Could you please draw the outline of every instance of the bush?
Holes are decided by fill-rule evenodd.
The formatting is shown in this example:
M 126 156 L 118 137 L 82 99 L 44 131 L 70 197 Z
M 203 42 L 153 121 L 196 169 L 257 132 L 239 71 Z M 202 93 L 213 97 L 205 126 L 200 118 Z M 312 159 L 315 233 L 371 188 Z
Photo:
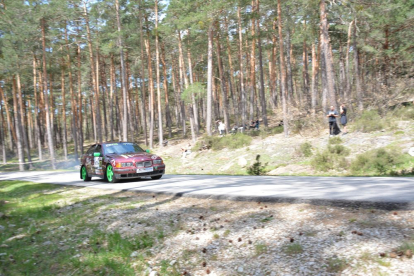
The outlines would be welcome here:
M 313 168 L 319 171 L 326 171 L 331 170 L 337 168 L 343 168 L 347 167 L 348 163 L 345 157 L 350 154 L 350 150 L 342 145 L 337 144 L 333 145 L 328 144 L 327 148 L 322 152 L 318 152 L 315 156 L 311 161 L 311 164 Z
M 412 120 L 410 119 L 414 118 L 414 107 L 412 106 L 399 106 L 401 107 L 396 107 L 396 110 L 393 112 L 393 116 L 396 117 L 401 120 Z
M 336 136 L 337 137 L 333 137 L 329 139 L 328 144 L 330 145 L 334 145 L 341 144 L 343 142 L 341 138 Z
M 357 174 L 376 174 L 383 175 L 389 172 L 393 171 L 394 167 L 403 163 L 401 154 L 395 150 L 389 150 L 382 148 L 380 148 L 358 155 L 355 160 L 351 163 L 351 169 L 352 173 Z
M 312 145 L 308 142 L 304 142 L 306 143 L 301 144 L 298 152 L 300 156 L 308 157 L 312 156 L 313 152 L 312 154 Z
M 260 161 L 260 155 L 257 155 L 256 158 L 256 162 L 251 166 L 247 168 L 247 173 L 250 175 L 264 175 L 266 171 L 265 168 L 267 164 L 263 165 L 262 164 Z
M 354 126 L 354 130 L 362 132 L 367 133 L 384 129 L 387 125 L 385 120 L 382 119 L 376 110 L 371 110 L 367 111 L 364 111 L 360 116 L 360 117 L 355 120 Z
M 251 145 L 252 138 L 250 136 L 243 134 L 239 133 L 241 134 L 229 135 L 223 137 L 213 136 L 206 136 L 201 139 L 203 140 L 198 141 L 192 149 L 193 151 L 197 151 L 201 149 L 204 145 L 208 148 L 210 148 L 214 150 L 221 150 L 225 148 L 234 149 L 240 148 Z

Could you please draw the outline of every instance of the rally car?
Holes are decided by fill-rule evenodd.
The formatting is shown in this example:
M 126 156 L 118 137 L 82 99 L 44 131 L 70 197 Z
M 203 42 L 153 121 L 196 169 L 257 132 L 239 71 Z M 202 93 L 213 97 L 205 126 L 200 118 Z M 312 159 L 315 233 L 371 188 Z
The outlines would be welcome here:
M 146 177 L 150 177 L 155 180 L 161 178 L 165 172 L 165 165 L 161 157 L 144 150 L 135 143 L 127 142 L 121 142 L 115 143 L 109 142 L 107 143 L 100 143 L 92 145 L 82 157 L 81 160 L 80 177 L 85 181 L 90 181 L 92 177 L 99 177 L 104 179 L 111 183 L 115 183 L 122 179 L 128 179 Z

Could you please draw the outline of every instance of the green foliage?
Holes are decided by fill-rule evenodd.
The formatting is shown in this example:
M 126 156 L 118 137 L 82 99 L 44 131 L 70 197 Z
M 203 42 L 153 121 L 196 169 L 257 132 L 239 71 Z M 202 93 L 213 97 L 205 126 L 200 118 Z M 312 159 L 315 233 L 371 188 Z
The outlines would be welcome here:
M 259 243 L 255 245 L 255 251 L 257 256 L 267 252 L 267 245 L 264 243 Z
M 387 123 L 379 114 L 377 110 L 368 110 L 363 112 L 360 116 L 356 118 L 353 128 L 354 128 L 354 131 L 358 131 L 366 133 L 377 131 L 384 129 L 387 125 Z
M 192 96 L 193 94 L 195 99 L 199 99 L 203 98 L 206 94 L 206 88 L 203 83 L 198 82 L 196 82 L 192 84 L 186 89 L 185 89 L 181 95 L 181 99 L 187 104 L 192 103 Z
M 327 261 L 327 271 L 333 273 L 338 273 L 346 269 L 348 265 L 348 263 L 346 259 L 336 258 L 329 258 Z
M 400 106 L 402 107 L 397 107 L 393 113 L 393 117 L 400 120 L 412 120 L 414 117 L 414 106 Z
M 195 145 L 192 149 L 195 151 L 202 149 L 203 145 L 216 151 L 221 150 L 225 148 L 232 149 L 236 149 L 248 146 L 251 144 L 252 139 L 250 136 L 243 134 L 239 133 L 234 135 L 227 135 L 223 137 L 213 136 L 205 136 L 199 141 Z
M 328 144 L 331 145 L 335 145 L 340 144 L 344 141 L 341 138 L 341 137 L 336 136 L 334 137 L 329 138 Z
M 329 139 L 328 145 L 325 150 L 317 153 L 311 161 L 311 165 L 315 170 L 322 171 L 328 171 L 333 169 L 346 168 L 348 164 L 347 160 L 344 158 L 350 154 L 350 150 L 344 146 L 339 144 L 343 141 L 339 137 L 335 137 Z
M 351 164 L 351 170 L 353 174 L 376 174 L 383 175 L 391 171 L 398 165 L 402 164 L 402 154 L 396 150 L 389 150 L 384 148 L 380 148 L 361 154 L 359 154 L 356 158 Z
M 247 169 L 247 173 L 250 175 L 263 175 L 266 173 L 266 169 L 265 168 L 267 164 L 263 165 L 262 164 L 260 161 L 260 155 L 257 155 L 256 157 L 256 161 L 249 167 Z
M 308 142 L 306 142 L 301 144 L 298 152 L 301 156 L 308 157 L 312 156 L 313 152 L 312 154 L 312 145 Z
M 303 247 L 298 243 L 294 243 L 287 245 L 284 249 L 284 251 L 285 253 L 290 255 L 299 254 L 303 252 Z

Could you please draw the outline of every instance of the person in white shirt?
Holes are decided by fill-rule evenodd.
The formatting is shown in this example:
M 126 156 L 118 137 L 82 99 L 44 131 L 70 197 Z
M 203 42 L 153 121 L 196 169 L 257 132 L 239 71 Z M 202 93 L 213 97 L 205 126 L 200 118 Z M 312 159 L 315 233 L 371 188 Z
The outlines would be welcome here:
M 223 136 L 225 133 L 226 128 L 225 124 L 221 121 L 219 121 L 218 125 L 218 129 L 221 136 Z

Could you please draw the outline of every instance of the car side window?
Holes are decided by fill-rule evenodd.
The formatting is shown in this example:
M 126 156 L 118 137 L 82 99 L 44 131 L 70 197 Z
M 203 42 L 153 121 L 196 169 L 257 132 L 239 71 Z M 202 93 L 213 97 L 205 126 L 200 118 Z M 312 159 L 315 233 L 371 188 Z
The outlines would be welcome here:
M 95 149 L 94 148 L 94 153 L 97 152 L 101 153 L 101 145 L 97 145 Z
M 90 147 L 86 153 L 86 155 L 92 155 L 96 146 L 97 145 L 94 145 Z

